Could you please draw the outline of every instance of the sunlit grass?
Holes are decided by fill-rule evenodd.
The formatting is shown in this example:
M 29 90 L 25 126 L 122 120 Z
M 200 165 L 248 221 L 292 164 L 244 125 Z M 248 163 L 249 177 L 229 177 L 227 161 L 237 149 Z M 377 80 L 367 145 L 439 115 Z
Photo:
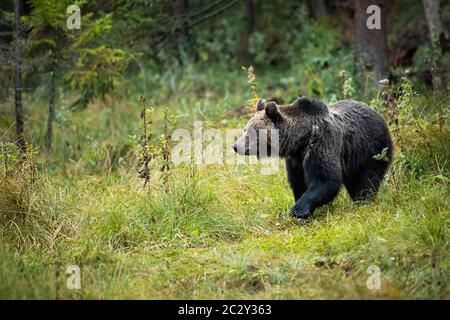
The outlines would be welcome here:
M 45 216 L 45 223 L 35 220 L 27 231 L 6 227 L 2 227 L 1 298 L 301 298 L 448 298 L 449 201 L 448 184 L 423 177 L 418 180 L 404 177 L 398 190 L 393 194 L 385 184 L 376 202 L 358 206 L 352 203 L 343 189 L 333 204 L 320 209 L 311 221 L 299 223 L 289 218 L 287 213 L 292 201 L 282 170 L 274 176 L 261 176 L 252 168 L 242 170 L 218 166 L 210 169 L 198 169 L 194 177 L 189 177 L 187 168 L 175 168 L 172 173 L 170 190 L 167 194 L 155 184 L 153 190 L 142 190 L 140 182 L 134 176 L 122 171 L 116 173 L 118 178 L 79 177 L 69 182 L 57 177 L 42 178 L 42 183 L 33 187 L 35 196 L 28 214 Z M 82 269 L 82 290 L 76 293 L 65 288 L 65 265 L 78 264 Z M 366 287 L 367 267 L 372 264 L 379 266 L 382 273 L 382 289 L 370 290 Z M 60 264 L 60 278 L 55 278 L 55 262 Z

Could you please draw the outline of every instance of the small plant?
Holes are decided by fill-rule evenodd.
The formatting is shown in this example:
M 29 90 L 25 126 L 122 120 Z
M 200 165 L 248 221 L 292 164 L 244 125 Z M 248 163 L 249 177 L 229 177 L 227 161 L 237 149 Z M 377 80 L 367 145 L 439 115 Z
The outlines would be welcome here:
M 162 173 L 162 180 L 165 191 L 168 191 L 168 186 L 170 167 L 171 140 L 171 136 L 175 122 L 175 116 L 170 115 L 168 107 L 165 107 L 163 113 L 164 114 L 163 119 L 164 124 L 163 128 L 163 132 L 161 136 L 160 143 L 161 143 L 160 154 L 162 158 L 162 165 L 160 170 Z
M 16 143 L 12 143 L 4 142 L 0 141 L 0 161 L 2 173 L 4 177 L 17 175 L 26 178 L 30 179 L 31 182 L 34 182 L 36 171 L 36 157 L 38 153 L 38 149 L 33 147 L 32 145 L 27 145 L 25 152 L 18 148 Z
M 403 144 L 400 132 L 402 128 L 413 123 L 415 118 L 415 112 L 413 106 L 413 100 L 416 95 L 413 89 L 412 83 L 407 76 L 409 73 L 407 69 L 404 77 L 402 77 L 400 85 L 396 88 L 391 87 L 388 79 L 379 80 L 380 89 L 377 100 L 381 102 L 382 109 L 381 111 L 386 113 L 388 117 L 388 122 L 390 126 L 394 126 L 392 132 L 398 142 L 400 147 Z
M 33 205 L 32 192 L 32 188 L 37 180 L 36 159 L 37 149 L 28 144 L 25 152 L 15 143 L 9 143 L 0 141 L 0 164 L 2 173 L 0 180 L 0 222 L 13 221 L 17 218 L 22 219 L 26 219 L 30 218 L 31 209 Z
M 416 92 L 414 91 L 412 81 L 406 76 L 401 78 L 401 83 L 399 87 L 397 97 L 398 95 L 397 102 L 398 107 L 400 120 L 403 126 L 411 121 L 411 120 L 416 118 L 415 113 L 413 106 L 413 100 L 415 96 L 417 96 Z
M 341 82 L 342 94 L 344 99 L 349 99 L 353 97 L 355 93 L 355 89 L 354 85 L 353 78 L 347 76 L 346 70 L 341 70 L 339 73 L 339 77 Z
M 389 79 L 383 79 L 378 82 L 380 86 L 380 90 L 377 97 L 378 100 L 381 101 L 382 111 L 387 113 L 389 120 L 389 125 L 394 125 L 398 132 L 398 126 L 399 122 L 398 119 L 397 100 L 394 93 L 389 84 Z
M 251 92 L 251 99 L 248 101 L 247 108 L 250 113 L 255 112 L 256 108 L 257 101 L 259 100 L 259 95 L 257 94 L 256 87 L 257 83 L 256 80 L 256 76 L 254 72 L 254 67 L 250 66 L 247 68 L 244 66 L 241 68 L 246 72 L 248 80 L 248 82 Z
M 154 157 L 154 153 L 152 151 L 151 141 L 152 137 L 151 131 L 153 122 L 152 121 L 153 112 L 153 108 L 147 108 L 145 102 L 145 97 L 141 95 L 140 100 L 142 107 L 141 114 L 141 118 L 143 123 L 141 139 L 141 152 L 139 164 L 140 164 L 140 168 L 138 172 L 140 178 L 144 179 L 144 189 L 146 186 L 150 178 L 150 173 L 149 164 L 150 160 Z

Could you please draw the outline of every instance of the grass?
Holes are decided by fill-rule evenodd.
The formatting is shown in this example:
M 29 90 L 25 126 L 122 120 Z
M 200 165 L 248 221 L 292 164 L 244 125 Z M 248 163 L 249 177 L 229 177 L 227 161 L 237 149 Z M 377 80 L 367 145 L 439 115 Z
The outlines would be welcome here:
M 287 216 L 292 200 L 282 171 L 274 177 L 257 176 L 252 168 L 241 170 L 218 168 L 198 171 L 194 178 L 188 178 L 184 169 L 175 169 L 172 178 L 173 186 L 169 195 L 158 189 L 149 194 L 139 189 L 141 183 L 126 171 L 105 179 L 93 177 L 77 178 L 70 182 L 45 180 L 32 188 L 33 197 L 27 216 L 2 228 L 2 243 L 0 268 L 1 298 L 189 298 L 301 298 L 448 298 L 449 282 L 448 234 L 449 214 L 448 183 L 427 179 L 404 178 L 395 194 L 386 185 L 374 203 L 356 206 L 343 191 L 333 205 L 320 209 L 313 220 L 299 224 Z M 79 264 L 82 269 L 82 290 L 74 293 L 64 287 L 64 277 L 55 279 L 55 263 L 61 264 L 60 273 L 64 274 L 64 266 Z M 382 285 L 381 290 L 369 290 L 365 285 L 368 275 L 366 271 L 371 263 L 381 267 Z M 24 228 L 29 218 L 32 229 Z M 4 239 L 8 234 L 14 239 Z
M 373 202 L 361 205 L 353 204 L 344 189 L 333 203 L 317 210 L 312 220 L 299 223 L 287 215 L 293 201 L 282 164 L 276 175 L 261 176 L 257 165 L 212 165 L 196 168 L 177 166 L 170 171 L 169 189 L 165 191 L 157 174 L 158 166 L 153 164 L 153 174 L 146 191 L 137 176 L 134 135 L 138 135 L 139 103 L 124 103 L 114 111 L 106 111 L 100 101 L 88 110 L 72 114 L 70 120 L 57 128 L 54 155 L 48 160 L 37 157 L 34 177 L 20 170 L 4 176 L 0 183 L 0 299 L 141 299 L 324 299 L 415 298 L 450 299 L 450 267 L 449 132 L 436 129 L 436 125 L 422 123 L 421 130 L 407 125 L 401 127 L 394 162 L 378 196 Z M 221 92 L 213 80 L 209 90 L 189 81 L 178 86 L 196 92 L 190 95 L 168 93 L 167 100 L 172 109 L 185 115 L 178 121 L 181 126 L 190 127 L 193 119 L 207 120 L 207 126 L 223 129 L 241 127 L 247 118 L 234 108 L 248 97 L 240 82 L 227 84 L 226 92 Z M 75 264 L 81 266 L 82 290 L 66 289 L 66 267 Z M 379 266 L 381 273 L 381 288 L 373 291 L 366 286 L 370 265 Z M 43 115 L 36 111 L 33 117 L 39 120 Z M 155 131 L 163 126 L 156 121 Z M 236 95 L 228 94 L 235 88 Z

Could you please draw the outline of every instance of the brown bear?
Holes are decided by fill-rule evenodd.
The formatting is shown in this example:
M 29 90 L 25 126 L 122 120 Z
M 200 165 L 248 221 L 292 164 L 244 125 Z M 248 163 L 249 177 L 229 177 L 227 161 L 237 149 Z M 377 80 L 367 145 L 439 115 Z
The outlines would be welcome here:
M 300 98 L 292 104 L 285 106 L 279 106 L 274 102 L 266 102 L 262 99 L 258 100 L 256 113 L 246 126 L 243 136 L 232 146 L 236 153 L 247 155 L 266 156 L 260 153 L 260 145 L 265 144 L 264 149 L 272 153 L 275 148 L 280 157 L 284 158 L 286 163 L 287 178 L 294 195 L 295 203 L 290 212 L 295 218 L 308 218 L 316 208 L 332 201 L 337 195 L 343 183 L 352 199 L 359 202 L 367 199 L 376 193 L 391 161 L 393 146 L 386 122 L 381 115 L 359 102 L 348 100 L 342 100 L 328 106 L 321 102 L 305 98 Z M 279 141 L 272 141 L 266 137 L 265 132 L 277 129 Z

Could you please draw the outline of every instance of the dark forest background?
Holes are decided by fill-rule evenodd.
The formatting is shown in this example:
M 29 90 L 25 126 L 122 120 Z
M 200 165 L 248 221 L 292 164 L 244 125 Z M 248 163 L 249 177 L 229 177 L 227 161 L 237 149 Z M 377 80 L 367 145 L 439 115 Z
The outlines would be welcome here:
M 170 74 L 175 77 L 189 69 L 206 66 L 220 74 L 238 72 L 241 66 L 253 66 L 260 75 L 277 72 L 265 86 L 269 95 L 285 95 L 286 100 L 301 93 L 330 100 L 340 90 L 339 73 L 344 70 L 347 77 L 352 79 L 357 99 L 367 97 L 369 88 L 384 78 L 397 83 L 407 69 L 409 77 L 417 82 L 418 90 L 448 90 L 449 6 L 447 1 L 292 1 L 264 1 L 260 0 L 218 1 L 175 0 L 171 1 L 50 1 L 2 1 L 0 29 L 2 72 L 0 97 L 3 102 L 15 96 L 18 137 L 20 143 L 27 110 L 33 110 L 32 106 L 23 105 L 21 96 L 46 89 L 50 106 L 48 111 L 54 115 L 58 102 L 56 91 L 63 90 L 70 92 L 72 109 L 86 108 L 94 99 L 108 95 L 122 98 L 134 93 L 130 86 L 130 78 L 141 77 L 142 84 L 136 89 L 144 94 L 153 89 L 156 77 L 162 78 Z M 66 7 L 77 3 L 81 6 L 82 30 L 68 30 Z M 382 30 L 368 30 L 366 7 L 376 3 L 381 9 Z M 47 136 L 46 148 L 50 149 L 51 139 Z M 50 117 L 48 126 L 54 121 Z

